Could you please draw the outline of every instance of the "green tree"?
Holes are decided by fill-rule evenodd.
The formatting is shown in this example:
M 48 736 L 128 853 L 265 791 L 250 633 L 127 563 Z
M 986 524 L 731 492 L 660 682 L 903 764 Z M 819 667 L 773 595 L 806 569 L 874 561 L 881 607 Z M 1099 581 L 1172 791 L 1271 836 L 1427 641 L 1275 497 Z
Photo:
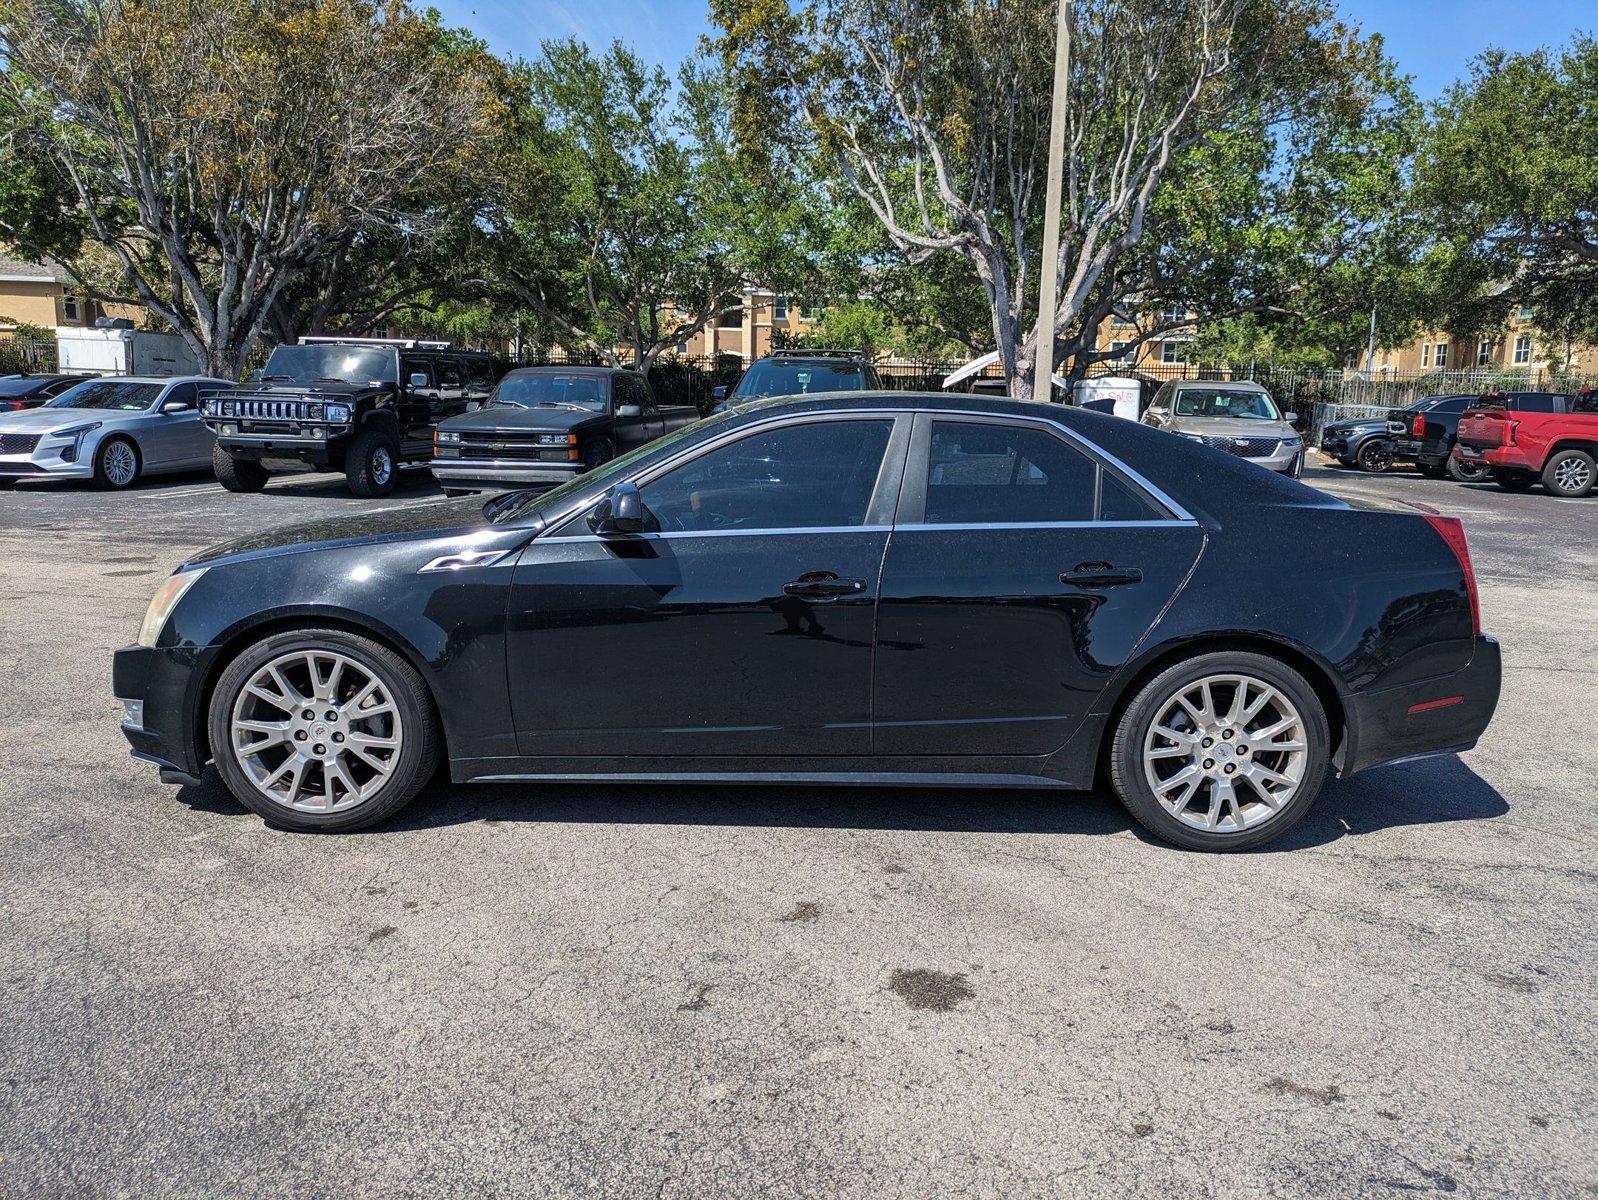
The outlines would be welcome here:
M 413 235 L 426 214 L 403 210 L 405 201 L 466 167 L 494 108 L 477 75 L 478 58 L 440 56 L 436 23 L 401 4 L 347 0 L 0 0 L 1 114 L 17 156 L 10 186 L 48 162 L 39 204 L 0 210 L 0 237 L 38 257 L 62 260 L 66 234 L 78 231 L 114 254 L 137 299 L 180 333 L 212 374 L 236 375 L 274 306 L 334 247 L 399 229 Z
M 1099 360 L 1097 328 L 1113 311 L 1174 311 L 1145 337 L 1241 313 L 1288 313 L 1317 301 L 1307 283 L 1363 250 L 1391 199 L 1376 207 L 1379 177 L 1402 167 L 1379 156 L 1404 137 L 1413 104 L 1375 40 L 1340 25 L 1326 0 L 1066 0 L 1071 47 L 1068 95 L 1058 310 L 1038 322 L 1036 294 L 1056 8 L 1046 0 L 991 5 L 970 0 L 813 0 L 797 11 L 782 0 L 711 0 L 721 52 L 738 78 L 738 132 L 746 149 L 802 142 L 835 180 L 868 208 L 889 245 L 913 264 L 956 255 L 974 272 L 986 301 L 992 340 L 1015 395 L 1030 396 L 1034 339 L 1040 326 L 1060 342 L 1059 362 L 1077 375 Z
M 1598 341 L 1598 139 L 1598 39 L 1579 35 L 1564 50 L 1511 54 L 1494 50 L 1476 59 L 1469 78 L 1456 84 L 1436 106 L 1417 166 L 1418 205 L 1437 235 L 1434 308 L 1437 321 L 1456 334 L 1500 331 L 1513 307 L 1529 304 L 1538 330 L 1567 356 L 1573 343 Z

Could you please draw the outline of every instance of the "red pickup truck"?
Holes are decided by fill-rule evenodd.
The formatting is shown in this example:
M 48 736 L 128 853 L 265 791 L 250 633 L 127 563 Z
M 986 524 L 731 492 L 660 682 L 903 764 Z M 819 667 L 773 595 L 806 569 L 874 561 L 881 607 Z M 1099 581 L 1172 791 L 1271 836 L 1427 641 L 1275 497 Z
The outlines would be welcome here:
M 1598 402 L 1589 394 L 1577 399 L 1572 411 L 1551 413 L 1516 411 L 1500 408 L 1475 408 L 1461 415 L 1453 454 L 1467 466 L 1486 465 L 1491 478 L 1507 491 L 1526 491 L 1540 480 L 1551 493 L 1565 497 L 1581 497 L 1592 491 L 1598 478 Z

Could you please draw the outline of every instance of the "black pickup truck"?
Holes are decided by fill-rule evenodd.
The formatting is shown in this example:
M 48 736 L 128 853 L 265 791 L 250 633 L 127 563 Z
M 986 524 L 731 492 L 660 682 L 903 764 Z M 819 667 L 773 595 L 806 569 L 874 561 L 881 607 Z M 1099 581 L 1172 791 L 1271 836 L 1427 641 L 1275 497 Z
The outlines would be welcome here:
M 440 423 L 435 433 L 431 469 L 447 493 L 523 488 L 562 483 L 598 465 L 700 419 L 694 406 L 659 406 L 644 373 L 597 367 L 544 366 L 515 369 L 504 375 L 483 407 Z
M 1388 411 L 1387 430 L 1393 441 L 1394 457 L 1401 461 L 1414 461 L 1423 473 L 1439 477 L 1445 474 L 1460 482 L 1479 482 L 1487 477 L 1487 467 L 1464 462 L 1453 455 L 1461 413 L 1484 402 L 1483 397 L 1474 395 L 1451 395 L 1431 398 L 1435 403 Z M 1543 392 L 1504 392 L 1495 394 L 1494 404 L 1511 410 L 1552 413 L 1569 411 L 1570 397 L 1564 394 Z
M 217 480 L 231 492 L 256 492 L 265 487 L 274 465 L 296 462 L 344 472 L 351 492 L 361 497 L 384 496 L 393 490 L 400 463 L 429 461 L 434 426 L 443 418 L 461 412 L 489 397 L 496 373 L 492 359 L 485 354 L 455 350 L 448 343 L 327 337 L 274 347 L 264 369 L 250 382 L 207 399 L 202 418 L 217 438 L 212 461 Z

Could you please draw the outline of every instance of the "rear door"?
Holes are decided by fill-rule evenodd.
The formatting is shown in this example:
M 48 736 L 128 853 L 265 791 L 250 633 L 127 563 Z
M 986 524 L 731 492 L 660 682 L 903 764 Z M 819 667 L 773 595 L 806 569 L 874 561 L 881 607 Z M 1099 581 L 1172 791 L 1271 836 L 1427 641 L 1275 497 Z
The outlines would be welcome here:
M 881 579 L 873 705 L 874 750 L 877 755 L 1046 755 L 1062 745 L 1145 635 L 1195 563 L 1205 537 L 1195 521 L 1145 488 L 1139 480 L 1050 422 L 1013 418 L 919 414 L 916 421 L 901 500 Z

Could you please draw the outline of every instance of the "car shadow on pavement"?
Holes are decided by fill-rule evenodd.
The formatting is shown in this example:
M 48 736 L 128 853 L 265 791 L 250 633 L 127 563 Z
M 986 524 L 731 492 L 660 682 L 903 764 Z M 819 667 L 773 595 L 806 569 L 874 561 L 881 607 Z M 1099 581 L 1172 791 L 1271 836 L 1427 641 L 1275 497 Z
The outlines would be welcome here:
M 725 826 L 1075 835 L 1086 836 L 1132 832 L 1147 842 L 1164 846 L 1133 821 L 1107 787 L 1079 793 L 1038 790 L 714 783 L 640 783 L 451 785 L 441 776 L 396 818 L 376 827 L 374 833 L 434 829 L 458 824 L 515 822 Z M 1347 781 L 1330 779 L 1311 811 L 1283 837 L 1259 852 L 1289 851 L 1395 827 L 1490 819 L 1505 815 L 1510 807 L 1500 794 L 1457 758 L 1448 757 L 1377 769 Z M 239 816 L 247 812 L 225 789 L 214 767 L 208 767 L 199 785 L 181 788 L 177 797 L 195 811 Z

